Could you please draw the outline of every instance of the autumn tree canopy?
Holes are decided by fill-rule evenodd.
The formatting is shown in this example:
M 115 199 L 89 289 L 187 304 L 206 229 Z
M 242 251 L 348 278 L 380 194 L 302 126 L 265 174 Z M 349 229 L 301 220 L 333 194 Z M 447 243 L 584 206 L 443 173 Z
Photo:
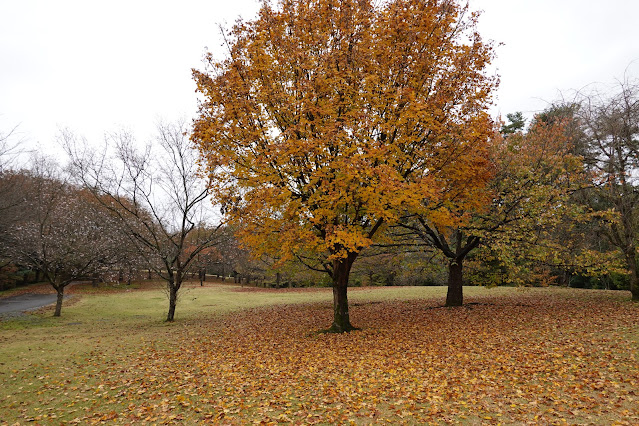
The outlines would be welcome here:
M 385 225 L 396 221 L 403 212 L 420 210 L 427 203 L 429 219 L 446 224 L 452 219 L 444 210 L 431 208 L 455 198 L 466 203 L 480 202 L 476 197 L 462 197 L 460 193 L 473 192 L 490 177 L 486 151 L 492 124 L 486 110 L 498 79 L 486 75 L 485 68 L 493 57 L 492 44 L 484 42 L 476 30 L 477 15 L 452 0 L 395 0 L 380 2 L 365 0 L 281 0 L 276 6 L 264 3 L 255 21 L 239 22 L 224 35 L 228 54 L 219 60 L 208 54 L 205 71 L 193 71 L 202 99 L 192 138 L 202 152 L 203 164 L 213 180 L 212 187 L 230 221 L 242 230 L 243 241 L 259 253 L 270 253 L 284 260 L 296 257 L 310 267 L 327 272 L 333 279 L 334 308 L 333 331 L 349 331 L 352 327 L 348 316 L 347 288 L 350 269 L 361 250 L 370 245 Z

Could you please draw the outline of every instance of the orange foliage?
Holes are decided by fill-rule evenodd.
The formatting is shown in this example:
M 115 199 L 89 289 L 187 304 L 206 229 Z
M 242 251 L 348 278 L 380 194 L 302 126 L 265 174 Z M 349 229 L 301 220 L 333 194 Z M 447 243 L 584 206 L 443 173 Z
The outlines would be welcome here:
M 473 192 L 491 176 L 487 158 L 487 140 L 493 126 L 486 111 L 497 80 L 486 76 L 484 69 L 493 56 L 491 44 L 485 44 L 475 30 L 476 16 L 452 1 L 396 0 L 382 3 L 362 0 L 284 0 L 275 9 L 265 2 L 256 21 L 238 23 L 226 36 L 229 57 L 219 62 L 209 55 L 207 72 L 193 71 L 198 88 L 204 97 L 192 137 L 213 180 L 213 194 L 224 203 L 229 222 L 241 229 L 243 239 L 258 254 L 267 252 L 283 260 L 310 253 L 320 254 L 312 266 L 331 274 L 336 285 L 347 285 L 349 268 L 361 250 L 369 246 L 383 225 L 396 221 L 403 212 L 421 209 L 425 198 L 432 204 L 449 202 L 453 193 Z M 449 223 L 453 217 L 429 209 L 434 221 Z M 477 203 L 478 197 L 464 197 L 467 203 Z
M 485 179 L 483 152 L 491 124 L 484 110 L 494 82 L 480 74 L 493 53 L 475 33 L 472 44 L 461 44 L 451 32 L 472 29 L 475 19 L 459 22 L 461 10 L 455 5 L 406 1 L 393 2 L 383 9 L 376 9 L 364 2 L 344 1 L 340 2 L 319 1 L 313 2 L 284 2 L 281 12 L 264 6 L 258 20 L 233 28 L 231 58 L 219 63 L 210 58 L 211 74 L 195 72 L 199 90 L 207 96 L 193 136 L 215 177 L 217 194 L 233 207 L 227 210 L 236 221 L 242 221 L 248 241 L 277 233 L 277 250 L 292 253 L 302 245 L 327 250 L 339 258 L 370 244 L 369 229 L 379 220 L 393 220 L 399 211 L 417 204 L 423 199 L 441 199 L 451 187 L 474 187 Z

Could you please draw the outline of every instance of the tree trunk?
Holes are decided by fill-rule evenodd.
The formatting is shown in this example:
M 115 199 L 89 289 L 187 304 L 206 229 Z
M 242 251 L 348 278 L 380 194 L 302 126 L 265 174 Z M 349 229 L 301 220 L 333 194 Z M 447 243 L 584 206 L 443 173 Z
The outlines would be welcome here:
M 334 313 L 334 321 L 328 331 L 338 333 L 348 332 L 355 329 L 350 323 L 349 314 L 347 293 L 350 270 L 357 254 L 349 254 L 347 258 L 334 261 L 333 266 L 333 291 Z
M 170 322 L 174 321 L 174 318 L 177 301 L 177 290 L 174 285 L 169 285 L 169 310 L 168 312 L 166 322 Z
M 174 321 L 175 312 L 177 303 L 178 295 L 178 291 L 181 285 L 182 279 L 178 271 L 175 278 L 168 283 L 169 289 L 169 309 L 166 321 L 170 322 Z
M 64 286 L 61 285 L 56 288 L 57 294 L 56 307 L 53 316 L 55 317 L 59 317 L 61 316 L 61 312 L 64 294 Z
M 634 252 L 634 246 L 631 253 L 627 253 L 626 257 L 627 263 L 631 273 L 630 276 L 630 283 L 631 299 L 634 301 L 639 301 L 639 272 L 637 268 L 636 258 Z
M 463 277 L 462 273 L 463 269 L 463 259 L 451 259 L 449 263 L 449 267 L 448 288 L 445 306 L 463 306 Z
M 280 272 L 277 272 L 276 275 L 276 288 L 279 289 L 281 284 L 281 276 Z

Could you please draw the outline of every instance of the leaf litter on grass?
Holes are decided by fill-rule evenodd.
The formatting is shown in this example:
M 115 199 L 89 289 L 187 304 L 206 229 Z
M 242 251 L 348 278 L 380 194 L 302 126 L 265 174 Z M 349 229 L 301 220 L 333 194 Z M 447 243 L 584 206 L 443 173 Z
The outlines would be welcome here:
M 24 418 L 46 423 L 54 419 L 84 423 L 132 423 L 215 422 L 227 424 L 264 423 L 328 424 L 337 423 L 371 424 L 386 421 L 396 424 L 466 422 L 470 424 L 513 423 L 548 424 L 639 423 L 639 363 L 637 333 L 639 306 L 601 292 L 556 291 L 473 299 L 474 304 L 459 308 L 440 308 L 435 300 L 396 301 L 377 303 L 358 303 L 351 307 L 351 318 L 362 329 L 348 334 L 318 334 L 331 320 L 332 310 L 325 304 L 275 306 L 237 312 L 205 321 L 191 321 L 176 325 L 162 338 L 142 342 L 136 351 L 108 356 L 95 352 L 63 371 L 31 379 L 41 396 L 38 407 L 16 405 Z

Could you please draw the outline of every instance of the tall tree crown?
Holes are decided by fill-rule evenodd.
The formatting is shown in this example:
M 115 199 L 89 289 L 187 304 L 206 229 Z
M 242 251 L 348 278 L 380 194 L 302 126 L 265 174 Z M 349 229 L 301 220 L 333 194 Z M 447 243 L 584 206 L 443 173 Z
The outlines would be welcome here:
M 203 96 L 192 139 L 200 149 L 204 165 L 214 179 L 213 187 L 231 220 L 242 225 L 247 242 L 256 247 L 285 255 L 308 249 L 329 253 L 332 259 L 341 258 L 365 248 L 382 224 L 394 221 L 401 212 L 422 208 L 426 199 L 432 213 L 435 205 L 462 199 L 459 193 L 483 186 L 491 173 L 486 152 L 492 124 L 486 110 L 498 79 L 486 75 L 485 68 L 493 56 L 492 46 L 481 39 L 475 28 L 477 16 L 454 1 L 395 0 L 382 3 L 365 0 L 283 0 L 275 7 L 265 2 L 256 20 L 237 23 L 225 36 L 229 55 L 220 62 L 208 55 L 206 71 L 193 71 L 199 91 Z M 466 203 L 481 202 L 475 197 L 467 197 Z M 439 220 L 451 220 L 441 213 Z

